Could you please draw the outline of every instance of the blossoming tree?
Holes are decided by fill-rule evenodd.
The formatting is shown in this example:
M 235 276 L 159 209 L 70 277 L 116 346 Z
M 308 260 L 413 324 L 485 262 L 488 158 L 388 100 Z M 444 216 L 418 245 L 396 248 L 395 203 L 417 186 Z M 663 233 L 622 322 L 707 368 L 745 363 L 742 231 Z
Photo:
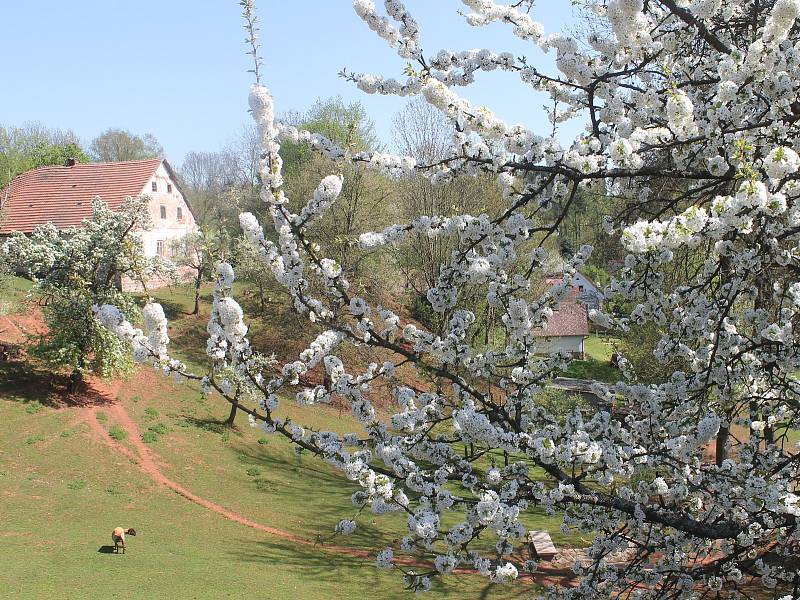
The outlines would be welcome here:
M 797 142 L 800 118 L 800 2 L 796 0 L 618 0 L 583 2 L 599 24 L 586 45 L 567 35 L 546 34 L 531 0 L 505 5 L 489 0 L 463 0 L 469 25 L 502 24 L 532 47 L 554 53 L 557 71 L 545 73 L 510 54 L 486 50 L 423 52 L 418 23 L 398 0 L 384 0 L 385 15 L 369 0 L 354 0 L 355 12 L 409 64 L 404 81 L 368 74 L 346 74 L 363 92 L 423 97 L 452 120 L 454 133 L 447 157 L 433 165 L 377 152 L 350 153 L 324 138 L 275 123 L 272 97 L 259 81 L 251 90 L 250 105 L 262 142 L 261 180 L 277 241 L 270 241 L 254 215 L 241 214 L 241 227 L 293 299 L 296 309 L 326 328 L 307 350 L 273 376 L 271 361 L 251 348 L 242 311 L 232 296 L 233 270 L 220 264 L 208 334 L 209 373 L 193 374 L 168 354 L 164 313 L 157 304 L 145 307 L 145 332 L 138 330 L 113 306 L 96 307 L 98 318 L 134 347 L 137 358 L 202 382 L 249 414 L 252 424 L 284 436 L 341 469 L 358 488 L 351 497 L 355 506 L 379 514 L 398 511 L 407 516 L 408 531 L 399 546 L 379 553 L 377 566 L 401 568 L 411 589 L 428 589 L 431 577 L 465 566 L 504 583 L 538 567 L 526 553 L 524 515 L 535 506 L 563 515 L 563 528 L 592 534 L 586 561 L 575 565 L 577 587 L 549 590 L 548 598 L 703 598 L 768 596 L 800 597 L 798 473 L 800 454 L 791 442 L 798 426 L 800 348 L 793 330 L 800 305 L 800 217 Z M 423 216 L 359 238 L 365 253 L 418 233 L 458 241 L 426 297 L 449 326 L 438 336 L 351 292 L 338 263 L 320 253 L 307 228 L 335 203 L 343 182 L 336 174 L 324 178 L 301 211 L 292 213 L 282 190 L 280 143 L 302 140 L 329 157 L 361 163 L 399 178 L 420 171 L 438 182 L 466 173 L 492 173 L 504 188 L 508 208 L 499 215 Z M 577 252 L 560 283 L 537 298 L 530 293 L 530 279 L 546 258 L 541 244 L 558 229 L 547 208 L 556 198 L 565 212 L 584 189 L 621 195 L 620 209 L 606 218 L 609 235 L 619 235 L 629 253 L 623 270 L 606 291 L 632 307 L 623 318 L 594 311 L 591 318 L 612 330 L 652 323 L 663 333 L 653 352 L 659 360 L 680 358 L 681 367 L 664 383 L 652 384 L 621 361 L 623 375 L 617 384 L 593 386 L 606 407 L 557 419 L 536 398 L 568 358 L 539 353 L 533 332 L 567 294 L 572 273 L 589 257 L 590 247 Z M 586 130 L 569 146 L 518 125 L 508 125 L 484 107 L 474 107 L 457 92 L 485 71 L 501 70 L 553 98 L 552 121 L 585 116 Z M 309 406 L 337 397 L 348 404 L 363 430 L 349 435 L 311 431 L 275 413 L 281 394 L 321 362 L 330 376 L 324 385 L 298 391 L 295 401 Z M 508 342 L 501 348 L 472 347 L 468 334 L 475 317 L 460 292 L 468 286 L 482 288 L 487 302 L 501 314 Z M 386 358 L 359 372 L 338 358 L 346 344 L 372 347 Z M 686 248 L 700 255 L 680 285 L 665 285 L 662 271 Z M 394 385 L 395 413 L 383 420 L 371 401 L 371 386 L 379 379 Z M 432 390 L 417 390 L 394 379 L 398 365 L 419 367 L 439 382 Z M 486 457 L 497 450 L 509 453 L 508 466 L 491 468 Z M 411 555 L 414 568 L 394 559 L 395 551 Z M 660 193 L 655 181 L 675 181 L 670 193 Z M 244 0 L 253 42 L 252 2 Z M 347 519 L 337 529 L 346 534 L 356 526 Z
M 132 298 L 121 290 L 121 280 L 125 278 L 143 282 L 162 266 L 159 261 L 144 257 L 139 232 L 151 226 L 146 197 L 128 198 L 117 210 L 112 210 L 98 197 L 93 200 L 91 217 L 83 220 L 80 226 L 59 230 L 51 223 L 36 227 L 30 235 L 15 232 L 0 248 L 0 260 L 13 271 L 24 273 L 34 281 L 33 294 L 43 307 L 43 314 L 47 329 L 39 335 L 30 351 L 53 366 L 70 369 L 70 389 L 74 388 L 87 372 L 111 377 L 132 367 L 129 350 L 94 318 L 92 307 L 99 303 L 113 303 L 130 311 L 136 308 Z

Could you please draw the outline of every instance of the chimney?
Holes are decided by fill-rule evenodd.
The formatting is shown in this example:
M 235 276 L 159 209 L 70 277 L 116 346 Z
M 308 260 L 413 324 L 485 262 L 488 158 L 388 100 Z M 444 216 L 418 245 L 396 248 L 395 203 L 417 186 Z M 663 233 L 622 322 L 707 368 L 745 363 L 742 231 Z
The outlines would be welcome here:
M 66 159 L 64 165 L 66 167 L 72 167 L 79 163 L 79 160 L 71 157 Z

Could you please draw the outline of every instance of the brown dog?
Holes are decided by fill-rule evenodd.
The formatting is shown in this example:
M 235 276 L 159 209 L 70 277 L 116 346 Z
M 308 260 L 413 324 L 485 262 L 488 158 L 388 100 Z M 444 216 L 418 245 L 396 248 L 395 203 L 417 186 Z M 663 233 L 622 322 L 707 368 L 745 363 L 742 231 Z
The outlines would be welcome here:
M 118 553 L 119 551 L 119 546 L 121 543 L 123 555 L 126 549 L 125 540 L 125 535 L 137 536 L 135 531 L 132 527 L 127 529 L 120 527 L 116 527 L 112 532 L 111 536 L 114 543 L 115 552 Z

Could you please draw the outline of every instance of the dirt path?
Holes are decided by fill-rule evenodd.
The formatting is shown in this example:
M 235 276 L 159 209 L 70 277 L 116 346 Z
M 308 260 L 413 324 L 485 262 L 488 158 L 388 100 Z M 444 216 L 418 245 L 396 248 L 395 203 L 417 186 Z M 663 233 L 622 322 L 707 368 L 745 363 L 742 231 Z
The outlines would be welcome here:
M 121 404 L 115 401 L 122 382 L 107 383 L 94 379 L 89 384 L 93 393 L 102 395 L 109 399 L 108 403 L 86 405 L 81 408 L 82 418 L 89 426 L 94 435 L 103 441 L 109 448 L 131 460 L 145 474 L 157 483 L 171 490 L 186 499 L 208 510 L 234 522 L 300 545 L 372 561 L 374 553 L 354 548 L 322 544 L 287 531 L 261 524 L 192 492 L 182 485 L 172 480 L 163 473 L 161 468 L 165 463 L 150 447 L 141 440 L 140 430 Z M 537 583 L 548 585 L 556 584 L 567 585 L 573 580 L 574 575 L 570 569 L 553 568 L 542 565 L 534 579 Z M 133 446 L 133 450 L 110 437 L 107 431 L 97 418 L 97 411 L 103 412 L 128 433 L 128 439 Z M 408 567 L 418 567 L 423 566 L 410 559 L 397 557 L 395 563 Z M 476 574 L 472 569 L 456 569 L 456 573 Z M 521 573 L 521 578 L 531 581 L 531 576 Z
M 121 404 L 114 402 L 104 405 L 93 405 L 83 408 L 84 417 L 93 432 L 100 437 L 107 446 L 125 456 L 135 463 L 141 471 L 157 483 L 170 489 L 184 498 L 228 519 L 243 525 L 304 545 L 316 545 L 314 542 L 288 532 L 260 524 L 193 493 L 180 484 L 172 480 L 161 471 L 164 461 L 146 444 L 142 441 L 140 430 Z M 111 421 L 116 423 L 128 433 L 128 439 L 133 446 L 133 450 L 110 437 L 107 431 L 97 419 L 97 411 L 105 413 Z M 91 386 L 97 391 L 114 398 L 120 387 L 119 381 L 107 386 L 93 380 Z M 338 551 L 346 549 L 327 546 L 326 548 Z M 363 556 L 368 557 L 366 551 Z

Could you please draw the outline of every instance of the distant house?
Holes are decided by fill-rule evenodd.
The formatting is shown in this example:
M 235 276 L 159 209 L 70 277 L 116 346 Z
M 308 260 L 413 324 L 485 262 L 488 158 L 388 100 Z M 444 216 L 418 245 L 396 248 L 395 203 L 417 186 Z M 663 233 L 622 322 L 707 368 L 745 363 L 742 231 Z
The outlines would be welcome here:
M 542 353 L 561 351 L 569 353 L 575 357 L 583 359 L 584 355 L 584 343 L 589 334 L 589 326 L 586 306 L 569 298 L 560 303 L 546 323 L 546 327 L 534 329 L 533 333 L 538 340 L 538 351 Z
M 580 272 L 576 272 L 571 281 L 572 288 L 568 297 L 575 299 L 584 305 L 589 309 L 600 309 L 605 298 L 598 285 L 593 282 L 589 277 Z M 561 282 L 563 278 L 560 273 L 554 273 L 548 275 L 545 281 L 548 287 L 552 286 Z
M 51 222 L 59 229 L 80 225 L 82 220 L 91 217 L 92 199 L 98 196 L 112 209 L 121 207 L 126 197 L 147 196 L 153 227 L 140 233 L 145 257 L 170 257 L 170 240 L 181 237 L 197 228 L 192 208 L 179 188 L 174 171 L 165 159 L 154 159 L 111 163 L 81 163 L 69 160 L 65 166 L 47 166 L 24 173 L 14 178 L 5 189 L 0 190 L 0 240 L 14 232 L 31 233 L 36 226 Z

